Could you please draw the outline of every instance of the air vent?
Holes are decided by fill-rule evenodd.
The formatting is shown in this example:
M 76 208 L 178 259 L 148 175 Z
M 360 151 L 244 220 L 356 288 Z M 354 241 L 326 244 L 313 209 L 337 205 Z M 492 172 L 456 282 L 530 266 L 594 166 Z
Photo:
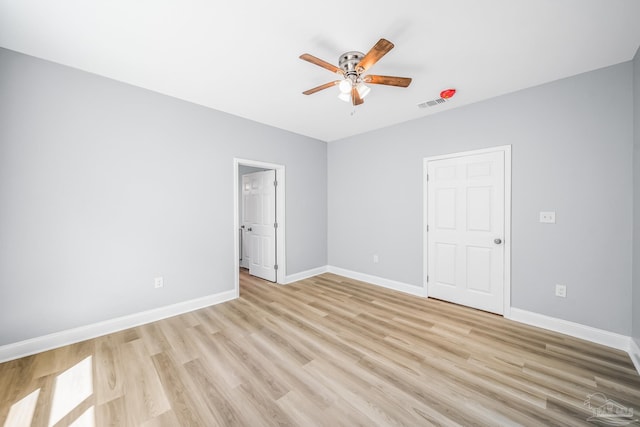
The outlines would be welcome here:
M 419 104 L 418 105 L 419 108 L 425 108 L 437 106 L 437 105 L 445 103 L 447 101 L 443 98 L 439 98 L 432 100 L 423 102 Z

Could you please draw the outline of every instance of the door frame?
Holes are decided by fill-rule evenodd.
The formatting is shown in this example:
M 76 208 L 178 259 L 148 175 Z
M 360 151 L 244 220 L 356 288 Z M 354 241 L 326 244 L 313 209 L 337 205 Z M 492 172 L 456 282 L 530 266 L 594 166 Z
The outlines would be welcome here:
M 427 277 L 429 273 L 428 268 L 428 253 L 429 233 L 427 233 L 428 215 L 428 182 L 427 178 L 428 170 L 428 162 L 459 157 L 496 152 L 502 152 L 504 155 L 504 208 L 505 212 L 504 221 L 504 281 L 503 304 L 503 317 L 510 318 L 511 298 L 511 180 L 512 176 L 511 161 L 511 145 L 503 145 L 494 147 L 427 157 L 423 159 L 423 272 L 423 278 L 424 292 L 425 296 L 429 297 Z
M 285 198 L 286 191 L 285 176 L 285 166 L 278 164 L 239 158 L 234 158 L 233 161 L 233 208 L 233 228 L 234 288 L 237 297 L 239 294 L 239 245 L 238 231 L 240 227 L 239 220 L 240 205 L 239 194 L 239 165 L 274 170 L 276 171 L 276 177 L 278 184 L 276 188 L 276 216 L 278 226 L 276 230 L 276 257 L 278 268 L 276 271 L 276 283 L 281 284 L 285 284 L 286 272 L 286 252 L 285 247 L 286 243 Z

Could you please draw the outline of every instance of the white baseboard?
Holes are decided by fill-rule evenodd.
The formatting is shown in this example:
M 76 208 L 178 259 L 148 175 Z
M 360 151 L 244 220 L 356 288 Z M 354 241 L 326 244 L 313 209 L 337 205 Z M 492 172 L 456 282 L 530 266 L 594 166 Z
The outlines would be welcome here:
M 635 367 L 637 372 L 640 374 L 640 347 L 634 338 L 630 338 L 629 350 L 628 351 L 630 357 Z
M 326 266 L 316 268 L 312 269 L 286 276 L 283 284 L 288 284 L 322 274 L 328 271 Z
M 629 352 L 630 348 L 630 337 L 620 334 L 595 328 L 577 323 L 511 307 L 511 311 L 509 319 L 530 325 L 553 331 L 600 344 L 621 350 Z
M 405 283 L 370 275 L 349 270 L 333 266 L 328 266 L 327 271 L 339 275 L 349 278 L 369 283 L 383 287 L 417 296 L 426 297 L 426 288 L 410 285 Z
M 0 346 L 0 363 L 82 341 L 159 320 L 199 309 L 234 299 L 239 297 L 235 289 L 217 294 L 182 302 L 175 304 L 125 316 L 96 323 L 75 328 Z

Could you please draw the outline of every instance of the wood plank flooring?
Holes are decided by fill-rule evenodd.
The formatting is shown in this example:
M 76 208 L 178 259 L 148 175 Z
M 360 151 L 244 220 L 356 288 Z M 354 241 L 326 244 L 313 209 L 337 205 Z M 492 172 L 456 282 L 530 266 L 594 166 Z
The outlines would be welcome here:
M 0 364 L 0 426 L 242 426 L 331 426 L 526 425 L 605 425 L 604 413 L 593 419 L 595 408 L 606 403 L 635 412 L 635 419 L 640 413 L 640 379 L 626 353 L 506 320 L 498 316 L 436 300 L 414 297 L 330 274 L 325 274 L 285 286 L 275 285 L 242 273 L 240 299 L 62 348 Z

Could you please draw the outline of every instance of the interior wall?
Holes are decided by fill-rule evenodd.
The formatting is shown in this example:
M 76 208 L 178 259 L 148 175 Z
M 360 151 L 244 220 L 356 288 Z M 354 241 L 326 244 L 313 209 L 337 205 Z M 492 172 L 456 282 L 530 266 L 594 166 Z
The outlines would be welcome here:
M 633 219 L 634 228 L 633 235 L 633 306 L 632 310 L 633 314 L 632 336 L 635 340 L 636 344 L 640 347 L 640 47 L 633 60 L 633 99 L 634 141 L 633 160 L 634 164 L 633 171 L 633 200 L 634 202 Z
M 233 225 L 234 157 L 285 165 L 287 173 L 287 274 L 292 274 L 327 265 L 326 225 L 327 163 L 325 143 L 50 62 L 0 49 L 0 345 L 2 345 L 234 289 L 234 240 L 238 235 Z M 164 276 L 164 289 L 154 289 L 155 276 Z
M 512 307 L 628 335 L 631 331 L 631 269 L 633 120 L 632 115 L 632 63 L 624 63 L 400 124 L 328 144 L 329 216 L 329 265 L 417 286 L 423 285 L 422 162 L 425 157 L 512 144 Z M 538 223 L 539 211 L 556 211 L 557 224 Z M 567 285 L 567 298 L 554 296 L 555 283 Z M 373 264 L 372 254 L 379 254 L 379 263 Z M 458 96 L 464 96 L 464 88 L 459 88 Z

